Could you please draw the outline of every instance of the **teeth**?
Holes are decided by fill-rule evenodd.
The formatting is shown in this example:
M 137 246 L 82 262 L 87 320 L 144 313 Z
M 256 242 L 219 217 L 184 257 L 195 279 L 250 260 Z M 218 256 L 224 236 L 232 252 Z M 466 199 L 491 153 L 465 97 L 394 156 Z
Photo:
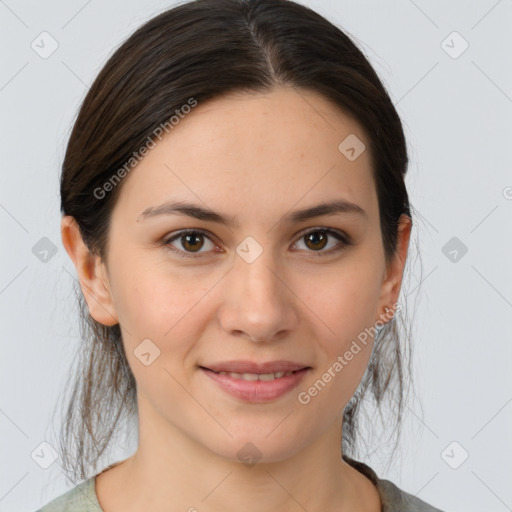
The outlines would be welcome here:
M 290 375 L 294 372 L 290 371 L 286 372 L 280 372 L 264 374 L 243 373 L 233 372 L 228 372 L 222 371 L 217 373 L 220 375 L 227 375 L 233 378 L 238 379 L 249 381 L 258 381 L 256 380 L 265 381 L 270 381 L 286 376 Z
M 243 374 L 238 373 L 234 372 L 229 372 L 229 376 L 236 379 L 241 379 L 249 381 L 254 381 L 258 380 L 258 375 L 256 374 L 243 373 Z

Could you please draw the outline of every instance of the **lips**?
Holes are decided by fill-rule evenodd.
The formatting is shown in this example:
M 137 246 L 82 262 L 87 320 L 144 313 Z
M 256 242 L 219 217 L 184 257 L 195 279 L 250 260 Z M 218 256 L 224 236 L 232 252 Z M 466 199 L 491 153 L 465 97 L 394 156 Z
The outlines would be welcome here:
M 262 403 L 272 401 L 284 396 L 297 386 L 311 369 L 308 365 L 289 360 L 279 360 L 259 363 L 247 360 L 234 360 L 211 364 L 198 366 L 200 371 L 219 386 L 221 390 L 242 401 L 253 403 Z
M 208 379 L 215 382 L 218 387 L 224 392 L 242 401 L 252 403 L 262 403 L 274 401 L 286 395 L 299 385 L 302 380 L 311 369 L 310 367 L 302 367 L 302 369 L 287 372 L 253 373 L 240 373 L 224 371 L 217 372 L 207 368 L 200 366 L 199 369 Z M 275 362 L 271 365 L 256 365 L 252 364 L 248 366 L 245 363 L 241 365 L 238 361 L 239 366 L 234 366 L 234 363 L 220 365 L 216 365 L 217 368 L 250 368 L 257 371 L 262 371 L 269 372 L 269 368 L 274 369 L 287 367 L 280 362 Z M 301 366 L 293 362 L 293 367 Z
M 203 365 L 200 367 L 217 373 L 224 372 L 228 373 L 251 374 L 258 374 L 256 375 L 271 374 L 293 372 L 304 369 L 311 368 L 308 365 L 288 360 L 280 360 L 258 363 L 246 360 L 237 360 L 233 361 L 227 361 L 213 364 Z

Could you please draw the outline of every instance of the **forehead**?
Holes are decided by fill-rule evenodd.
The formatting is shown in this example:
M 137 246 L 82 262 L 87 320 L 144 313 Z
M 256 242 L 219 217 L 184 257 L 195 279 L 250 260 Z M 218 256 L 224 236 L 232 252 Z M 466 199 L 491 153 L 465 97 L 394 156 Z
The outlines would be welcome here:
M 165 138 L 156 144 L 126 178 L 116 208 L 130 211 L 137 216 L 146 208 L 172 199 L 202 202 L 211 208 L 242 217 L 244 212 L 250 215 L 262 215 L 262 208 L 280 215 L 298 202 L 304 207 L 322 200 L 342 198 L 358 203 L 370 214 L 375 207 L 376 196 L 371 171 L 371 161 L 368 146 L 368 141 L 361 126 L 326 99 L 314 92 L 283 87 L 264 93 L 234 93 L 198 104 L 176 124 Z M 347 158 L 345 140 L 349 145 L 360 144 L 355 148 L 360 154 L 354 159 Z

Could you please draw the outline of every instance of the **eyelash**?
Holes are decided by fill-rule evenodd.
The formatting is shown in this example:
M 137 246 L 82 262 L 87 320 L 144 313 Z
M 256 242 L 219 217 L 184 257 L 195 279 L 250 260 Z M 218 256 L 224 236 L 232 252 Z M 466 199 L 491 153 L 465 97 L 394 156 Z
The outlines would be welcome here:
M 315 251 L 311 250 L 306 252 L 311 252 L 316 257 L 320 257 L 329 255 L 340 251 L 353 244 L 349 236 L 328 228 L 314 228 L 302 233 L 299 237 L 296 243 L 308 235 L 317 232 L 322 232 L 332 236 L 341 242 L 336 248 L 325 251 Z M 192 253 L 178 249 L 172 245 L 172 242 L 188 235 L 197 234 L 203 235 L 214 243 L 206 231 L 199 229 L 189 229 L 187 230 L 180 231 L 164 241 L 163 245 L 168 249 L 175 253 L 180 257 L 187 258 L 193 258 L 202 257 L 205 253 Z

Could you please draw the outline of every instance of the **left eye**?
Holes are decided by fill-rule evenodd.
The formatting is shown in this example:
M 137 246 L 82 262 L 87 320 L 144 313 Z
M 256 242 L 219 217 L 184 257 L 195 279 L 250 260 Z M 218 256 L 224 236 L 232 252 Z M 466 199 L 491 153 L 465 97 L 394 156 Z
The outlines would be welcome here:
M 345 236 L 338 232 L 328 229 L 315 229 L 309 231 L 301 236 L 297 243 L 304 241 L 307 248 L 312 249 L 312 252 L 316 252 L 315 256 L 319 256 L 339 251 L 345 246 L 350 245 L 350 241 L 347 236 Z M 327 251 L 322 251 L 328 244 L 328 238 L 333 238 L 337 240 L 339 244 L 334 244 L 334 250 L 332 245 Z
M 325 228 L 317 228 L 302 234 L 299 239 L 294 245 L 304 242 L 309 252 L 316 253 L 315 256 L 320 256 L 338 251 L 347 246 L 352 244 L 348 236 L 333 230 Z M 203 253 L 208 251 L 208 246 L 206 251 L 201 251 L 205 246 L 205 240 L 211 244 L 209 250 L 213 249 L 217 246 L 212 242 L 207 233 L 201 230 L 186 230 L 178 233 L 165 241 L 164 245 L 177 254 L 182 257 L 198 257 Z M 329 245 L 328 238 L 334 238 L 338 240 L 338 244 L 334 244 L 334 250 L 332 244 L 329 250 L 323 250 Z M 180 242 L 181 248 L 174 245 L 175 240 Z

